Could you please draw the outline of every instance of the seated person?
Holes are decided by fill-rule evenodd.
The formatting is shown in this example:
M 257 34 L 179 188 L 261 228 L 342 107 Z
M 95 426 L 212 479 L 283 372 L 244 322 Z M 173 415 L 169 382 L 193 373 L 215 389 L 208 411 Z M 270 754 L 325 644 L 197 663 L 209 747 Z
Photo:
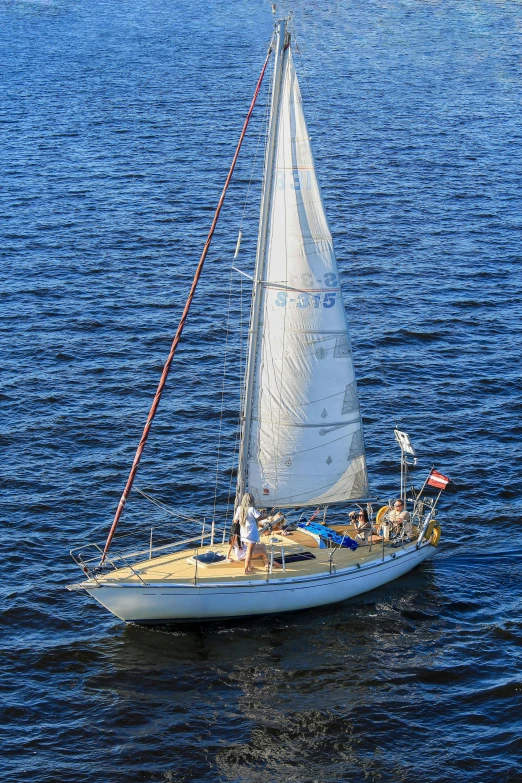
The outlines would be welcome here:
M 229 562 L 234 561 L 240 561 L 245 559 L 247 551 L 246 545 L 242 544 L 241 537 L 241 532 L 239 522 L 233 521 L 231 528 L 229 540 L 229 549 L 227 555 L 227 559 Z
M 413 532 L 410 514 L 406 509 L 403 499 L 396 499 L 393 504 L 393 509 L 388 514 L 389 519 L 398 536 L 402 533 L 409 538 Z
M 239 562 L 245 560 L 247 553 L 247 545 L 241 542 L 241 534 L 239 522 L 236 521 L 232 523 L 231 532 L 229 539 L 229 549 L 227 553 L 227 562 Z M 268 561 L 268 553 L 265 545 L 261 543 L 256 543 L 253 549 L 252 558 L 263 558 L 266 564 Z M 279 567 L 277 563 L 274 567 Z
M 286 520 L 284 516 L 280 511 L 274 516 L 269 516 L 267 521 L 271 526 L 271 530 L 274 532 L 278 531 L 282 531 L 285 524 L 286 524 Z
M 365 540 L 367 532 L 371 530 L 371 524 L 368 516 L 368 512 L 364 509 L 361 509 L 357 512 L 351 512 L 350 517 L 357 530 L 356 539 Z
M 365 509 L 360 508 L 356 511 L 349 512 L 350 523 L 354 525 L 357 529 L 366 529 L 370 527 L 370 523 L 368 513 Z

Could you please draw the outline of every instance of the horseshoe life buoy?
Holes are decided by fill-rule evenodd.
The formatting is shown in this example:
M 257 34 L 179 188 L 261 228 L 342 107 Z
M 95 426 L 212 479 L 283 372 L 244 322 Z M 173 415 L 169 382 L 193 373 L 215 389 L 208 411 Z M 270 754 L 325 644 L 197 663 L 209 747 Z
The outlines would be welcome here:
M 433 533 L 436 524 L 438 524 L 436 520 L 435 519 L 431 519 L 429 523 L 425 533 L 424 532 L 424 537 L 427 541 L 428 540 L 430 539 Z
M 437 547 L 440 540 L 441 534 L 441 527 L 437 520 L 434 520 L 432 535 L 431 545 Z
M 391 510 L 388 506 L 384 506 L 379 509 L 379 510 L 376 515 L 376 525 L 379 526 L 383 520 L 385 514 Z

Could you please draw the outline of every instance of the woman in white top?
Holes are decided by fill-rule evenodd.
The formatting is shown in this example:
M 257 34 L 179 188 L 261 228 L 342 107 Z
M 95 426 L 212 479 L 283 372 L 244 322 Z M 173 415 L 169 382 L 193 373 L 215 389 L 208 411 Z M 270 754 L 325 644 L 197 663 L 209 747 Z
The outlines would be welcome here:
M 255 501 L 253 497 L 250 493 L 245 493 L 239 506 L 238 506 L 234 515 L 234 521 L 239 522 L 241 533 L 241 541 L 247 546 L 247 550 L 245 560 L 245 573 L 252 573 L 251 562 L 254 553 L 259 554 L 263 557 L 264 565 L 268 566 L 268 556 L 265 545 L 260 543 L 260 538 L 257 523 L 267 518 L 269 514 L 258 511 L 255 507 Z M 274 563 L 274 567 L 280 567 L 279 564 Z

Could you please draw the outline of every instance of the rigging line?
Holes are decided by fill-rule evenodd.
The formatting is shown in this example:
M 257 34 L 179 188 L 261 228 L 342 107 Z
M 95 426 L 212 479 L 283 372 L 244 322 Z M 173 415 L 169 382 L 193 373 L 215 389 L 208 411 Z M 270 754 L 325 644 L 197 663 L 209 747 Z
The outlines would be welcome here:
M 240 277 L 239 336 L 239 402 L 238 419 L 234 447 L 233 459 L 230 471 L 230 477 L 225 514 L 225 529 L 227 523 L 230 504 L 231 491 L 234 475 L 234 467 L 239 446 L 241 431 L 242 414 L 244 407 L 245 377 L 246 370 L 243 348 L 243 281 Z M 240 231 L 243 224 L 255 167 L 257 162 L 258 153 L 261 140 L 264 136 L 263 150 L 266 155 L 271 99 L 271 88 L 273 77 L 273 62 L 270 62 L 270 71 L 269 87 L 263 116 L 257 141 L 255 154 L 246 196 L 244 203 L 240 226 Z M 250 308 L 253 306 L 251 301 Z
M 230 477 L 227 497 L 227 501 L 225 510 L 224 525 L 224 532 L 226 532 L 228 522 L 228 518 L 230 505 L 230 501 L 232 494 L 232 488 L 234 476 L 234 464 L 235 464 L 238 451 L 240 432 L 239 427 L 236 432 L 233 451 L 232 466 L 230 472 Z
M 228 309 L 227 318 L 224 357 L 221 396 L 221 406 L 219 423 L 215 481 L 214 492 L 214 502 L 212 520 L 213 524 L 215 521 L 219 476 L 220 452 L 221 446 L 222 428 L 224 407 L 226 375 L 227 368 L 228 350 L 230 326 L 231 305 L 232 299 L 232 278 L 233 272 L 231 267 L 229 281 Z
M 266 144 L 266 126 L 268 121 L 270 106 L 270 89 L 269 89 L 260 128 L 257 139 L 255 152 L 251 170 L 250 177 L 244 202 L 242 214 L 239 228 L 241 231 L 243 224 L 247 205 L 249 198 L 252 181 L 257 161 L 260 143 L 262 138 L 265 137 L 265 146 Z M 273 69 L 273 61 L 270 64 L 270 73 Z
M 165 511 L 168 515 L 173 516 L 179 517 L 188 521 L 197 522 L 198 524 L 202 524 L 201 521 L 196 518 L 190 516 L 177 511 L 170 510 L 165 504 L 149 495 L 140 489 L 136 487 L 135 488 L 136 491 L 154 505 L 160 508 Z
M 288 60 L 291 52 L 287 53 L 285 80 L 282 86 L 279 114 L 278 141 L 282 144 L 283 162 L 286 168 L 286 148 L 284 136 L 284 131 L 288 131 L 290 144 L 290 155 L 292 159 L 292 127 L 291 118 L 287 125 L 288 118 L 282 110 L 282 103 L 286 88 L 289 94 L 288 98 L 289 112 L 292 112 L 291 93 L 291 85 L 289 77 L 289 69 Z M 276 458 L 275 464 L 276 468 L 275 481 L 277 488 L 279 483 L 279 474 L 282 408 L 284 403 L 283 396 L 283 382 L 285 366 L 286 327 L 288 312 L 285 306 L 283 316 L 283 330 L 281 348 L 281 356 L 279 384 L 281 397 L 278 409 L 278 416 Z M 286 183 L 283 189 L 284 243 L 285 265 L 285 279 L 288 283 L 288 232 L 287 194 Z M 269 293 L 265 292 L 267 302 Z M 300 194 L 295 197 L 298 200 Z
M 129 476 L 116 511 L 114 519 L 105 544 L 101 559 L 101 565 L 104 562 L 119 521 L 132 487 L 141 458 L 168 376 L 173 359 L 184 328 L 196 289 L 213 236 L 224 201 L 235 167 L 254 107 L 255 106 L 272 49 L 272 42 L 271 42 L 249 107 L 232 161 L 214 216 L 193 280 L 188 297 L 157 388 L 133 462 Z
M 218 450 L 216 470 L 216 482 L 214 496 L 214 503 L 213 518 L 215 519 L 217 505 L 218 477 L 220 454 L 221 431 L 223 415 L 225 382 L 228 352 L 228 342 L 230 330 L 232 295 L 232 266 L 231 268 L 229 291 L 229 300 L 227 320 L 227 330 L 223 376 L 222 399 L 222 404 L 220 418 L 220 426 L 218 442 Z M 232 459 L 230 470 L 230 477 L 225 514 L 223 534 L 225 536 L 226 531 L 230 502 L 231 490 L 233 478 L 234 467 L 239 441 L 241 417 L 241 381 L 239 387 L 239 406 Z M 243 360 L 243 326 L 242 322 L 243 318 L 243 282 L 241 278 L 239 284 L 240 288 L 239 317 L 239 359 L 240 379 Z
M 272 65 L 269 97 L 267 104 L 264 151 L 264 161 L 267 161 L 272 117 L 271 110 L 275 85 L 275 61 Z M 247 401 L 246 396 L 249 371 L 249 351 L 250 345 L 248 340 L 245 353 L 243 384 L 243 392 L 241 412 L 241 436 L 246 426 L 246 411 Z M 250 301 L 248 324 L 249 328 L 247 334 L 259 347 L 259 327 L 256 334 L 251 333 L 254 311 L 254 303 L 257 281 L 254 281 Z M 252 394 L 255 394 L 257 371 L 261 372 L 259 351 L 256 347 L 253 360 L 254 364 Z M 246 455 L 244 475 L 244 489 L 246 490 L 248 483 L 248 456 L 252 439 L 250 431 L 246 445 Z M 262 193 L 265 192 L 267 180 L 272 175 L 263 166 Z M 265 248 L 264 256 L 261 265 L 261 277 L 263 277 L 263 272 L 266 261 L 267 246 Z M 268 192 L 268 213 L 270 213 L 270 207 L 273 193 Z M 263 288 L 260 295 L 260 313 L 263 307 Z M 242 437 L 239 444 L 239 461 L 242 457 L 241 450 Z M 261 231 L 261 217 L 260 215 L 259 231 Z M 258 239 L 258 248 L 260 240 L 260 233 Z M 238 503 L 242 498 L 236 498 Z
M 265 377 L 265 381 L 268 391 L 268 405 L 273 449 L 275 449 L 275 475 L 274 479 L 276 487 L 278 487 L 280 442 L 280 405 L 277 430 L 274 423 L 275 417 L 273 407 L 275 396 L 272 391 L 274 385 L 281 400 L 283 395 L 283 389 L 282 385 L 284 365 L 284 337 L 287 312 L 285 308 L 283 319 L 283 342 L 279 374 L 272 350 L 272 342 L 268 337 L 271 330 L 271 322 L 268 316 L 268 290 L 264 287 L 261 294 L 263 319 L 262 324 L 262 338 L 263 354 L 260 360 L 260 377 L 265 357 L 269 368 Z M 272 187 L 269 196 L 269 226 L 273 228 L 273 222 L 275 210 L 275 192 L 274 173 L 277 168 L 278 158 L 281 142 L 283 158 L 285 153 L 284 146 L 283 124 L 285 118 L 282 109 L 287 73 L 282 73 L 280 98 L 276 117 L 274 155 L 272 177 Z M 284 250 L 285 256 L 285 273 L 287 279 L 286 224 L 286 192 L 283 191 L 284 238 L 285 244 Z M 261 271 L 261 278 L 268 277 L 268 266 L 271 247 L 271 243 L 267 242 L 263 267 Z
M 239 443 L 241 435 L 241 426 L 244 402 L 243 398 L 245 391 L 244 385 L 246 356 L 244 332 L 244 308 L 243 281 L 241 278 L 240 282 L 239 321 L 239 404 L 234 457 L 234 461 L 231 470 L 231 482 L 233 477 L 233 470 L 236 456 L 239 452 Z M 228 501 L 227 502 L 227 515 L 228 513 Z
M 232 465 L 230 471 L 229 488 L 228 486 L 227 500 L 225 510 L 224 523 L 223 521 L 224 529 L 224 535 L 227 528 L 230 505 L 230 501 L 232 494 L 232 488 L 234 477 L 234 466 L 236 462 L 239 444 L 240 431 L 237 427 L 235 436 L 232 460 Z M 232 506 L 232 507 L 234 511 L 234 506 Z
M 243 387 L 244 377 L 243 334 L 243 281 L 240 277 L 239 286 L 239 385 L 239 398 L 238 423 L 239 429 L 241 426 L 241 419 L 243 407 Z
M 311 81 L 309 63 L 299 45 L 298 37 L 293 24 L 292 25 L 292 35 L 295 45 L 295 50 L 299 58 L 302 67 L 303 81 L 306 85 L 306 89 L 308 89 L 309 96 L 313 91 L 310 87 Z M 317 101 L 309 101 L 310 109 L 309 116 L 313 116 L 314 123 L 317 125 L 317 110 L 318 112 Z M 313 138 L 310 134 L 310 129 L 307 124 L 307 127 L 309 138 Z
M 225 538 L 227 526 L 234 475 L 234 466 L 236 463 L 236 458 L 238 451 L 241 428 L 242 396 L 242 384 L 243 344 L 243 283 L 241 278 L 240 281 L 239 306 L 239 402 L 238 415 L 234 440 L 234 444 L 233 453 L 230 470 L 230 475 L 225 512 L 223 532 L 223 543 Z
M 230 470 L 230 475 L 225 514 L 223 532 L 223 542 L 224 542 L 226 534 L 230 504 L 230 500 L 232 493 L 232 488 L 234 477 L 234 466 L 236 463 L 236 459 L 238 452 L 241 430 L 242 400 L 243 362 L 244 364 L 243 341 L 243 281 L 240 277 L 239 286 L 239 404 L 232 460 Z

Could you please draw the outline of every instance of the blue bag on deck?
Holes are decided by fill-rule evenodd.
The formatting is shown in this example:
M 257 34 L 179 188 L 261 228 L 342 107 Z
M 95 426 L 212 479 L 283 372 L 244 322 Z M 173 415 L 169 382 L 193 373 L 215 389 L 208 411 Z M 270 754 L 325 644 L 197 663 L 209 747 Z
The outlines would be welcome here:
M 306 530 L 312 533 L 330 541 L 339 546 L 345 547 L 354 550 L 358 548 L 358 543 L 348 535 L 339 533 L 321 524 L 312 522 L 308 523 L 303 522 L 298 523 L 298 527 Z

